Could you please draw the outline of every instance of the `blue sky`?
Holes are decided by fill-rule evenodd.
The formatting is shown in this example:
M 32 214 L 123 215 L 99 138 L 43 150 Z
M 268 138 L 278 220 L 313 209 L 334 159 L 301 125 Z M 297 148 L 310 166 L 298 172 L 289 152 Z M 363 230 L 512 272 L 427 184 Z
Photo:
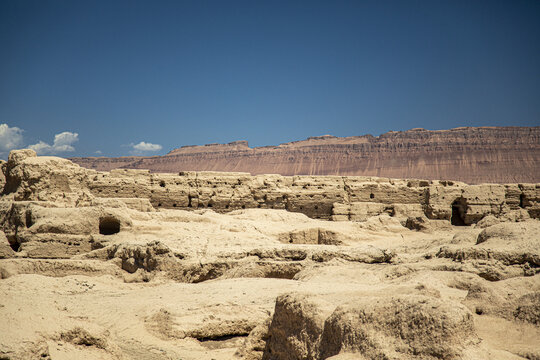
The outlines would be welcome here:
M 148 1 L 2 0 L 0 6 L 0 157 L 5 157 L 10 148 L 31 146 L 43 153 L 65 156 L 113 156 L 135 154 L 162 154 L 182 145 L 248 140 L 251 146 L 273 145 L 323 134 L 350 136 L 414 128 L 443 129 L 461 126 L 540 126 L 540 1 L 457 1 L 426 0 L 422 1 Z

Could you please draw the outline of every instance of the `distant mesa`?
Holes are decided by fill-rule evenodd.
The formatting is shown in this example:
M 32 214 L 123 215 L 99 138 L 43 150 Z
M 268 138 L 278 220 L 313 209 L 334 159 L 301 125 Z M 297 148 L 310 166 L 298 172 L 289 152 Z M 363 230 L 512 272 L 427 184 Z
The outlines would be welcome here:
M 242 140 L 238 140 L 240 141 L 235 141 L 225 144 L 214 143 L 202 145 L 192 145 L 182 146 L 169 152 L 166 156 L 171 155 L 182 153 L 186 153 L 195 151 L 196 152 L 207 152 L 218 151 L 221 149 L 229 151 L 232 150 L 249 149 L 248 141 Z
M 103 158 L 89 157 L 69 159 L 84 167 L 105 171 L 118 168 L 148 169 L 154 172 L 209 171 L 248 172 L 252 174 L 370 176 L 402 178 L 457 180 L 469 183 L 540 183 L 540 127 L 461 127 L 448 130 L 427 130 L 419 127 L 406 131 L 392 131 L 376 136 L 369 135 L 346 137 L 327 135 L 309 137 L 305 140 L 291 142 L 278 145 L 250 148 L 248 142 L 243 140 L 223 144 L 191 145 L 179 147 L 162 156 Z
M 336 138 L 336 136 L 328 135 L 321 135 L 323 136 L 308 137 L 307 141 L 308 140 L 322 140 Z

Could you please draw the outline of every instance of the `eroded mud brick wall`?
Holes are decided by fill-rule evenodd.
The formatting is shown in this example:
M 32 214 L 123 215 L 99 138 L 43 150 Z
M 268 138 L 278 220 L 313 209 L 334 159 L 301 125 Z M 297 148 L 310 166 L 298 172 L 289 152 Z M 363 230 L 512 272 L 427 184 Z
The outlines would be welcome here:
M 366 217 L 386 212 L 393 216 L 396 212 L 425 215 L 430 218 L 451 220 L 453 214 L 460 217 L 465 224 L 475 223 L 488 214 L 499 215 L 506 210 L 526 209 L 532 217 L 539 217 L 540 186 L 533 184 L 518 184 L 502 185 L 496 184 L 470 185 L 448 181 L 402 180 L 367 177 L 311 176 L 251 175 L 247 173 L 183 172 L 179 174 L 156 174 L 143 170 L 113 170 L 95 174 L 89 183 L 89 187 L 93 194 L 100 197 L 147 197 L 155 208 L 201 209 L 208 208 L 218 212 L 226 212 L 238 209 L 252 208 L 279 209 L 303 213 L 312 218 L 343 220 L 362 220 Z
M 311 176 L 251 175 L 247 173 L 199 172 L 182 172 L 178 174 L 151 173 L 147 170 L 113 170 L 109 172 L 100 172 L 83 168 L 65 159 L 53 157 L 39 157 L 31 150 L 20 150 L 11 152 L 8 162 L 0 163 L 1 170 L 0 183 L 3 199 L 18 201 L 51 201 L 73 207 L 90 206 L 95 198 L 122 198 L 133 206 L 144 207 L 142 200 L 150 202 L 154 208 L 195 210 L 200 209 L 210 209 L 220 212 L 251 208 L 280 209 L 303 213 L 312 218 L 361 221 L 370 216 L 386 213 L 401 216 L 426 216 L 432 219 L 447 219 L 458 225 L 475 223 L 487 215 L 499 216 L 510 211 L 523 211 L 534 218 L 540 218 L 540 184 L 493 184 L 471 185 L 449 181 L 405 180 L 371 177 L 339 176 Z

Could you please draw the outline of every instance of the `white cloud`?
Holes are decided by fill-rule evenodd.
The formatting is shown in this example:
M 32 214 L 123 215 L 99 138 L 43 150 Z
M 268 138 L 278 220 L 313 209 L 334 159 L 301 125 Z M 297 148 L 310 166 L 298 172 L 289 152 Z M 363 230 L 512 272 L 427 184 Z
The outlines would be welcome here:
M 140 143 L 136 144 L 131 144 L 131 148 L 132 147 L 134 151 L 132 152 L 136 153 L 149 152 L 153 152 L 158 151 L 162 149 L 162 146 L 158 144 L 146 143 L 148 142 L 141 141 Z
M 95 150 L 95 154 L 102 154 L 102 151 L 101 150 L 97 150 L 96 152 Z
M 50 154 L 55 154 L 63 152 L 70 152 L 75 151 L 73 144 L 78 141 L 78 133 L 74 133 L 67 131 L 55 135 L 53 145 L 40 141 L 36 144 L 28 146 L 28 148 L 35 150 L 37 154 L 41 155 Z
M 45 154 L 52 153 L 53 149 L 54 148 L 50 145 L 42 141 L 39 141 L 39 143 L 32 145 L 30 145 L 27 147 L 35 151 L 36 151 L 37 154 Z
M 53 147 L 57 152 L 68 152 L 73 151 L 76 149 L 71 145 L 78 141 L 78 133 L 74 133 L 66 131 L 55 135 Z
M 23 140 L 22 129 L 15 127 L 10 127 L 6 124 L 0 124 L 0 154 L 7 152 L 14 149 L 22 147 Z

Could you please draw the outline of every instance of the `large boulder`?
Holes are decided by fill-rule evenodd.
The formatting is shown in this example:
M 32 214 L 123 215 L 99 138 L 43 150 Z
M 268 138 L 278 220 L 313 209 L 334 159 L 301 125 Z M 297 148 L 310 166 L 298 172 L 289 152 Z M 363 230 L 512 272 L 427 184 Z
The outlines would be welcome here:
M 466 349 L 480 342 L 475 332 L 472 313 L 464 306 L 455 302 L 425 295 L 403 294 L 380 296 L 372 296 L 360 295 L 336 307 L 336 303 L 313 296 L 298 294 L 287 294 L 277 298 L 275 312 L 269 328 L 268 339 L 263 359 L 326 359 L 342 353 L 355 353 L 363 359 L 460 359 Z
M 304 359 L 318 359 L 320 352 L 320 341 L 323 333 L 325 320 L 336 306 L 331 303 L 325 302 L 303 294 L 287 294 L 279 297 L 277 299 L 273 318 L 269 328 L 268 338 L 263 358 L 268 360 L 273 359 L 287 360 Z
M 321 338 L 320 357 L 322 359 L 344 352 L 360 352 L 365 359 L 381 359 L 392 354 L 395 358 L 410 359 L 460 359 L 465 348 L 479 341 L 475 333 L 472 315 L 465 306 L 445 300 L 419 295 L 406 295 L 404 296 L 389 296 L 377 298 L 360 298 L 338 307 L 325 322 L 324 332 Z
M 66 159 L 55 157 L 37 156 L 34 150 L 25 149 L 11 151 L 8 161 L 5 167 L 5 184 L 2 195 L 17 201 L 51 201 L 72 206 L 88 203 L 92 197 L 88 189 L 88 173 L 92 171 L 84 169 Z

